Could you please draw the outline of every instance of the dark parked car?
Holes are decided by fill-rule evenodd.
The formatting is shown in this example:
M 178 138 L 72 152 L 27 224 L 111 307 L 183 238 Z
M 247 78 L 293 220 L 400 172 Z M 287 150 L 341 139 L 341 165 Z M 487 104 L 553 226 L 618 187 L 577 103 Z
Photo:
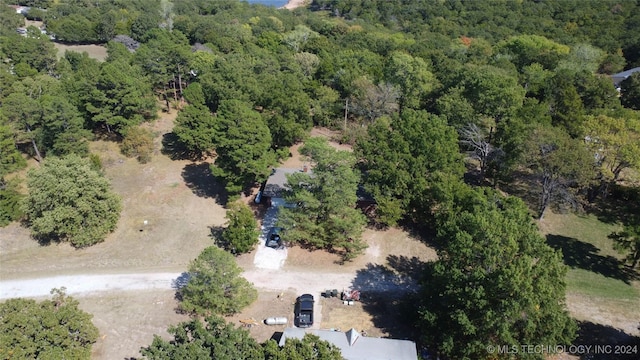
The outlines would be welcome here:
M 297 299 L 294 311 L 294 325 L 298 327 L 304 328 L 309 327 L 313 325 L 314 299 L 312 295 L 308 294 L 304 294 L 297 298 Z
M 269 247 L 274 248 L 278 248 L 282 246 L 282 240 L 280 236 L 280 233 L 282 229 L 278 227 L 273 227 L 269 232 L 268 237 L 267 235 L 266 246 Z

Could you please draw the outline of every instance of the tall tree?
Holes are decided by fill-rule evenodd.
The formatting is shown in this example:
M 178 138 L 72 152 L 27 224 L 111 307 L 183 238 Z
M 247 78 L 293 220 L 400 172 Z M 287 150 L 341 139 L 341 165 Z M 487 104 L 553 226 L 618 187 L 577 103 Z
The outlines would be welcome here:
M 364 174 L 364 186 L 374 197 L 378 205 L 378 221 L 384 224 L 392 225 L 405 216 L 413 220 L 422 219 L 430 216 L 434 201 L 433 196 L 429 193 L 438 173 L 449 174 L 459 179 L 463 173 L 463 162 L 458 146 L 458 139 L 455 129 L 447 125 L 445 119 L 422 111 L 407 110 L 393 119 L 381 118 L 368 128 L 368 136 L 356 142 L 355 151 Z
M 576 195 L 577 190 L 586 186 L 594 177 L 595 160 L 592 154 L 590 154 L 579 140 L 572 139 L 560 129 L 540 126 L 534 130 L 525 146 L 525 163 L 534 173 L 537 179 L 539 196 L 538 213 L 539 218 L 543 220 L 546 209 L 553 203 L 568 203 L 573 205 L 577 204 Z
M 23 206 L 32 235 L 42 241 L 67 241 L 76 247 L 85 247 L 103 241 L 107 234 L 114 230 L 120 215 L 121 205 L 119 197 L 112 192 L 109 182 L 103 175 L 93 169 L 89 161 L 76 155 L 70 155 L 64 158 L 51 158 L 44 161 L 41 167 L 32 169 L 28 174 L 27 183 L 29 192 Z
M 17 149 L 14 132 L 7 122 L 6 118 L 0 116 L 0 191 L 6 185 L 4 177 L 10 173 L 26 166 L 26 162 Z
M 389 58 L 388 62 L 385 67 L 385 77 L 387 81 L 399 87 L 401 92 L 399 104 L 401 112 L 406 108 L 419 109 L 426 99 L 426 96 L 437 86 L 437 80 L 430 70 L 427 64 L 422 58 L 413 56 L 406 53 L 394 52 Z
M 227 249 L 233 254 L 241 254 L 251 251 L 258 242 L 259 238 L 258 226 L 253 213 L 249 207 L 243 203 L 239 202 L 233 202 L 229 207 L 226 217 L 229 223 L 226 229 L 222 232 L 221 237 Z
M 623 106 L 636 110 L 640 110 L 640 73 L 636 72 L 621 82 L 620 86 L 621 88 L 621 102 Z
M 464 359 L 488 359 L 497 356 L 487 351 L 487 346 L 519 346 L 523 344 L 570 344 L 575 336 L 576 326 L 565 308 L 565 281 L 566 268 L 562 262 L 560 254 L 548 246 L 531 220 L 527 209 L 520 199 L 512 198 L 502 198 L 494 192 L 482 194 L 472 190 L 470 199 L 464 200 L 467 204 L 445 218 L 438 227 L 438 237 L 443 246 L 439 253 L 439 260 L 426 269 L 419 320 L 425 342 L 449 358 Z M 518 353 L 521 358 L 542 358 L 542 354 Z
M 178 291 L 181 299 L 180 309 L 188 313 L 207 315 L 215 314 L 226 315 L 237 313 L 257 299 L 257 292 L 249 282 L 241 276 L 242 270 L 236 263 L 234 256 L 214 246 L 213 246 L 205 249 L 189 266 L 189 279 L 186 285 Z
M 91 321 L 92 316 L 78 308 L 78 301 L 66 295 L 63 289 L 52 289 L 52 299 L 40 302 L 30 299 L 10 299 L 0 304 L 0 356 L 4 359 L 91 359 L 91 346 L 96 342 L 99 334 L 98 330 Z
M 271 166 L 275 164 L 276 160 L 275 152 L 271 148 L 272 139 L 269 129 L 259 114 L 250 108 L 247 104 L 237 100 L 222 101 L 218 110 L 218 127 L 215 142 L 217 157 L 215 163 L 211 166 L 212 174 L 225 182 L 226 190 L 231 194 L 237 194 L 246 187 L 265 180 L 269 174 Z
M 614 240 L 614 248 L 621 253 L 626 254 L 626 260 L 634 270 L 640 263 L 640 223 L 636 216 L 632 223 L 625 225 L 623 231 L 612 233 L 609 237 Z
M 281 208 L 279 214 L 279 225 L 285 229 L 283 237 L 286 241 L 302 243 L 318 248 L 340 250 L 345 260 L 349 260 L 360 254 L 366 245 L 361 238 L 365 223 L 364 215 L 355 207 L 357 198 L 356 193 L 359 181 L 359 175 L 353 168 L 356 161 L 351 152 L 337 151 L 329 146 L 324 138 L 310 138 L 300 152 L 305 154 L 313 164 L 313 174 L 305 173 L 295 173 L 288 176 L 288 182 L 291 192 L 284 197 L 288 203 L 297 204 L 295 208 Z
M 582 125 L 584 114 L 584 106 L 576 88 L 573 83 L 573 77 L 570 71 L 564 70 L 560 70 L 554 76 L 549 83 L 546 95 L 550 105 L 551 114 L 554 126 L 560 126 L 573 137 L 579 137 Z
M 217 123 L 217 118 L 213 116 L 208 108 L 203 105 L 194 104 L 187 106 L 180 110 L 176 119 L 173 131 L 176 135 L 178 139 L 185 147 L 191 153 L 196 157 L 202 157 L 215 150 L 215 142 Z

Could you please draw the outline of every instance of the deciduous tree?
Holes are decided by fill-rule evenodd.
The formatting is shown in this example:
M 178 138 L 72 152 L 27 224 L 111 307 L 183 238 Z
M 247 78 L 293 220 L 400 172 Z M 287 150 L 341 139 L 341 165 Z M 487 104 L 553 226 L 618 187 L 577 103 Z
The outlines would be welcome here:
M 0 358 L 9 359 L 91 359 L 91 346 L 98 339 L 99 331 L 91 321 L 92 316 L 78 308 L 78 301 L 66 295 L 63 289 L 52 289 L 53 299 L 40 302 L 30 299 L 10 299 L 0 304 Z
M 219 314 L 226 315 L 237 313 L 257 299 L 257 292 L 249 282 L 241 276 L 242 270 L 236 263 L 234 256 L 219 248 L 213 246 L 205 249 L 189 266 L 189 279 L 186 285 L 178 291 L 181 299 L 180 309 L 188 313 L 203 315 Z
M 62 158 L 51 158 L 44 161 L 41 167 L 32 169 L 28 174 L 27 183 L 29 192 L 23 206 L 32 235 L 42 241 L 67 241 L 76 247 L 85 247 L 103 241 L 107 234 L 114 230 L 120 215 L 121 205 L 119 197 L 112 192 L 109 182 L 103 175 L 93 169 L 89 160 L 81 158 L 75 154 Z

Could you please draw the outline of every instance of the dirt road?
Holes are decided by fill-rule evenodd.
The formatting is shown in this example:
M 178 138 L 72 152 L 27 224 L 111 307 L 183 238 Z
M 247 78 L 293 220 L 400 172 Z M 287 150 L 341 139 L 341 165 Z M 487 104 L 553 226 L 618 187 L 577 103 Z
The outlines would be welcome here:
M 177 288 L 184 278 L 182 273 L 137 273 L 135 274 L 103 274 L 44 277 L 32 279 L 14 280 L 6 280 L 0 281 L 0 299 L 4 299 L 20 297 L 49 297 L 51 288 L 60 287 L 65 287 L 68 295 L 84 295 L 108 291 L 123 291 L 163 289 L 168 290 Z M 255 269 L 244 273 L 245 278 L 261 289 L 282 291 L 291 290 L 297 293 L 319 293 L 326 289 L 342 289 L 352 287 L 364 291 L 409 291 L 415 287 L 415 283 L 409 279 L 374 269 L 369 271 L 359 271 L 355 273 L 325 273 L 319 274 L 315 272 L 273 270 L 267 269 Z

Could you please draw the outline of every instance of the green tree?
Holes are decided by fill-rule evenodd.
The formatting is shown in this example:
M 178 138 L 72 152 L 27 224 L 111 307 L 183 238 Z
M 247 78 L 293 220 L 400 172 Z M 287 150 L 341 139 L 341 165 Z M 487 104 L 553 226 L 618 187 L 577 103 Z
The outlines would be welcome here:
M 0 116 L 0 190 L 4 187 L 5 183 L 4 178 L 7 174 L 25 167 L 26 166 L 26 162 L 18 150 L 16 144 L 14 132 L 7 122 L 6 119 Z
M 10 299 L 0 304 L 0 358 L 8 359 L 90 359 L 92 345 L 98 339 L 99 331 L 91 321 L 91 315 L 79 309 L 77 300 L 65 295 L 64 289 L 52 289 L 53 299 L 40 302 L 30 299 Z
M 280 208 L 278 224 L 285 229 L 283 237 L 286 241 L 302 243 L 314 247 L 341 251 L 344 260 L 350 260 L 360 254 L 366 245 L 361 238 L 365 223 L 364 215 L 355 207 L 357 198 L 356 193 L 359 181 L 359 175 L 353 168 L 356 161 L 351 152 L 337 151 L 328 145 L 324 138 L 310 138 L 301 149 L 301 153 L 307 156 L 314 165 L 312 174 L 302 172 L 288 175 L 288 182 L 291 192 L 284 197 L 289 204 L 298 204 L 293 208 Z
M 498 52 L 507 54 L 512 57 L 512 61 L 520 70 L 524 67 L 536 63 L 540 63 L 546 70 L 551 70 L 555 69 L 559 61 L 569 55 L 570 49 L 568 46 L 557 43 L 543 36 L 523 34 L 515 36 L 498 44 L 497 47 Z
M 386 80 L 400 88 L 400 98 L 399 104 L 401 112 L 406 108 L 418 109 L 425 101 L 427 95 L 437 86 L 437 81 L 435 77 L 431 72 L 426 62 L 421 58 L 412 56 L 406 53 L 396 52 L 390 56 L 385 68 L 385 76 Z
M 564 70 L 556 73 L 549 83 L 547 91 L 547 98 L 550 104 L 551 114 L 554 126 L 558 126 L 563 128 L 573 137 L 579 137 L 584 115 L 584 106 L 576 88 L 573 83 L 573 79 L 572 74 L 568 71 Z
M 565 133 L 558 128 L 538 126 L 532 133 L 525 145 L 524 161 L 534 173 L 538 183 L 539 202 L 537 210 L 539 219 L 543 219 L 546 209 L 552 204 L 564 204 L 576 205 L 577 190 L 586 186 L 595 176 L 595 160 L 593 155 L 588 152 L 584 145 L 578 140 L 572 139 Z
M 255 360 L 264 360 L 264 355 L 261 346 L 250 336 L 249 332 L 243 329 L 236 328 L 231 324 L 225 323 L 224 319 L 217 316 L 210 316 L 205 319 L 205 323 L 198 319 L 193 320 L 169 327 L 168 332 L 174 338 L 168 341 L 155 334 L 151 345 L 140 350 L 141 354 L 148 360 L 176 360 L 209 359 L 232 360 L 238 359 Z
M 239 202 L 230 203 L 226 217 L 229 222 L 227 228 L 222 232 L 221 237 L 226 249 L 233 254 L 241 254 L 251 251 L 258 242 L 259 233 L 257 223 L 251 209 L 243 203 Z
M 180 309 L 188 313 L 204 315 L 217 314 L 228 315 L 236 313 L 257 299 L 257 292 L 249 282 L 241 276 L 242 270 L 235 262 L 235 258 L 230 254 L 216 247 L 208 247 L 189 265 L 189 279 L 186 285 L 178 291 L 181 299 Z
M 211 152 L 215 149 L 215 140 L 218 121 L 211 113 L 209 109 L 203 105 L 191 104 L 180 110 L 176 119 L 173 131 L 176 135 L 180 143 L 195 157 L 200 158 Z M 187 90 L 191 89 L 191 84 Z
M 4 227 L 14 221 L 18 220 L 23 216 L 23 212 L 20 206 L 21 202 L 25 196 L 18 191 L 18 181 L 14 179 L 11 181 L 3 181 L 0 185 L 0 227 Z
M 458 147 L 458 139 L 455 129 L 447 124 L 445 119 L 422 111 L 406 110 L 399 116 L 389 119 L 381 118 L 368 128 L 367 137 L 361 139 L 356 143 L 355 150 L 356 156 L 361 160 L 360 165 L 364 175 L 364 188 L 374 196 L 378 204 L 377 214 L 379 222 L 392 226 L 404 217 L 414 220 L 423 220 L 431 215 L 435 200 L 430 192 L 432 187 L 438 180 L 437 174 L 449 174 L 456 178 L 461 178 L 464 170 L 462 157 Z
M 636 110 L 640 110 L 640 73 L 634 73 L 620 83 L 621 91 L 621 102 L 623 106 Z
M 597 156 L 597 162 L 602 168 L 603 175 L 605 180 L 614 182 L 618 180 L 623 170 L 629 168 L 640 169 L 640 119 L 634 118 L 620 118 L 603 115 L 596 116 L 587 116 L 583 125 L 583 130 L 587 147 Z
M 637 219 L 632 223 L 625 225 L 623 231 L 613 233 L 608 237 L 614 240 L 614 248 L 622 254 L 627 253 L 626 260 L 632 268 L 636 268 L 640 262 L 640 224 Z
M 438 227 L 439 242 L 445 245 L 439 252 L 439 260 L 427 268 L 421 297 L 422 301 L 419 312 L 419 322 L 425 342 L 449 358 L 462 359 L 494 359 L 496 354 L 487 351 L 487 346 L 519 346 L 523 344 L 570 344 L 575 336 L 576 326 L 565 308 L 565 280 L 566 268 L 562 262 L 560 254 L 549 247 L 531 220 L 527 209 L 521 200 L 512 197 L 503 198 L 491 191 L 487 194 L 471 191 L 463 206 L 447 216 Z M 544 354 L 520 353 L 519 357 L 527 359 L 542 359 Z
M 218 112 L 218 126 L 215 142 L 217 157 L 215 163 L 211 166 L 212 174 L 225 182 L 226 190 L 231 194 L 237 194 L 246 187 L 265 180 L 269 175 L 271 166 L 275 164 L 276 160 L 275 152 L 271 148 L 271 133 L 260 115 L 243 102 L 235 100 L 226 100 L 221 103 Z
M 269 340 L 263 344 L 264 350 L 265 360 L 343 360 L 340 349 L 334 345 L 326 341 L 322 340 L 317 336 L 312 334 L 305 334 L 303 339 L 287 338 L 283 347 L 279 347 L 275 340 Z
M 107 234 L 115 229 L 120 214 L 121 206 L 119 197 L 112 192 L 109 182 L 103 175 L 92 169 L 90 162 L 76 155 L 70 155 L 63 158 L 51 158 L 44 161 L 41 167 L 33 169 L 28 173 L 27 183 L 29 191 L 23 206 L 32 235 L 42 241 L 67 241 L 76 247 L 85 247 L 103 241 Z

